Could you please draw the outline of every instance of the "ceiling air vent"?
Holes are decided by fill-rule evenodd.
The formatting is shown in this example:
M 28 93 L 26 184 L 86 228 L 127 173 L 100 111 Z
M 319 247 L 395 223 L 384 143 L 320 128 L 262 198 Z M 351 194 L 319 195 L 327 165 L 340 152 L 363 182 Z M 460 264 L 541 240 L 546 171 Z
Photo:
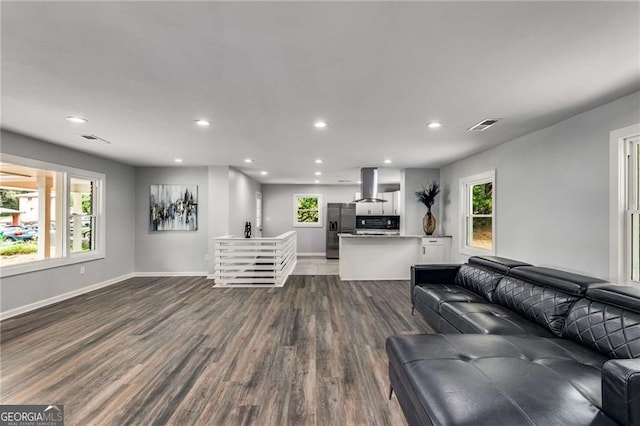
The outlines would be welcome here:
M 337 181 L 339 182 L 337 183 L 348 183 L 352 182 L 351 180 L 341 179 Z
M 111 144 L 112 143 L 95 135 L 78 135 L 82 138 L 86 140 L 93 141 L 97 141 L 109 144 Z
M 482 121 L 469 128 L 468 131 L 483 131 L 491 127 L 497 123 L 501 119 L 486 119 Z

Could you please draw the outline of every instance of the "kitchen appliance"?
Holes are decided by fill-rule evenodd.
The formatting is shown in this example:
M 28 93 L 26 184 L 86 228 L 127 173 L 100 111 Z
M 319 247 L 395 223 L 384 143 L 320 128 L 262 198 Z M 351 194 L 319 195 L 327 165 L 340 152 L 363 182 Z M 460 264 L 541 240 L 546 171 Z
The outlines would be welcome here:
M 361 191 L 360 193 L 362 198 L 355 200 L 356 203 L 378 203 L 387 202 L 387 200 L 377 197 L 378 187 L 378 170 L 374 167 L 365 167 L 361 169 Z
M 355 234 L 355 229 L 356 211 L 354 203 L 327 203 L 327 223 L 326 246 L 326 258 L 331 259 L 339 259 L 339 238 L 338 234 L 343 233 Z
M 394 216 L 379 215 L 375 216 L 362 216 L 358 215 L 356 218 L 356 234 L 361 235 L 399 235 L 400 225 L 400 216 Z

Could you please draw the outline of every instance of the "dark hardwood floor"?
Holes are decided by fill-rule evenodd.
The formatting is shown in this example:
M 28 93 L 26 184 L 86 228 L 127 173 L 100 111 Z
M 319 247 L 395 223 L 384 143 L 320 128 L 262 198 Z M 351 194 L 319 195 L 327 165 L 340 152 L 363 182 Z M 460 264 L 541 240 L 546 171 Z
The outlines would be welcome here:
M 205 278 L 136 278 L 23 315 L 0 322 L 0 399 L 2 403 L 64 404 L 66 424 L 92 425 L 156 424 L 265 425 L 401 425 L 406 423 L 396 400 L 387 400 L 388 380 L 385 338 L 390 334 L 427 333 L 432 331 L 419 315 L 410 316 L 409 282 L 386 281 L 340 282 L 337 276 L 291 276 L 283 289 L 215 289 Z

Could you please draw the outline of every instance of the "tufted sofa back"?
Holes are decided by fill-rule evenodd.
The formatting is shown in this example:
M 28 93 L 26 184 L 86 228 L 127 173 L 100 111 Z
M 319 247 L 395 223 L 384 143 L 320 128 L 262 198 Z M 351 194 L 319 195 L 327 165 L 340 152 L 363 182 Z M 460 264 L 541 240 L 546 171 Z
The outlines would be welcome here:
M 523 266 L 531 266 L 526 263 L 510 259 L 492 256 L 474 256 L 468 259 L 468 263 L 461 266 L 455 278 L 455 284 L 462 286 L 484 297 L 490 301 L 493 301 L 493 294 L 500 280 L 512 270 L 512 268 Z
M 563 337 L 576 341 L 601 353 L 611 358 L 640 358 L 640 287 L 609 284 L 587 289 L 586 297 L 577 301 L 568 314 L 562 330 Z
M 499 282 L 493 294 L 493 302 L 508 307 L 549 330 L 557 336 L 561 336 L 564 323 L 570 309 L 576 301 L 582 297 L 590 286 L 607 282 L 599 279 L 549 268 L 529 266 L 512 269 L 511 274 Z

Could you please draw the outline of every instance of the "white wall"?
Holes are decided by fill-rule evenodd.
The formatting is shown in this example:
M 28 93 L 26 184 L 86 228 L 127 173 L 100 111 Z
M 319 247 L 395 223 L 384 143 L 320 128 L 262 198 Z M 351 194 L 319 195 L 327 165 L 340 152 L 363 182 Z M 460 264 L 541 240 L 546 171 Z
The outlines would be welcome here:
M 79 275 L 80 265 L 76 264 L 3 278 L 0 284 L 0 311 L 4 313 L 10 310 L 55 297 L 132 273 L 134 269 L 134 222 L 132 218 L 135 206 L 134 189 L 135 176 L 133 167 L 48 143 L 25 136 L 2 130 L 1 152 L 18 156 L 69 166 L 106 174 L 105 215 L 106 235 L 105 258 L 85 263 L 85 275 Z
M 454 261 L 467 258 L 459 253 L 459 178 L 496 168 L 496 243 L 497 255 L 543 265 L 561 268 L 609 279 L 609 131 L 640 122 L 640 91 L 568 119 L 549 127 L 521 137 L 489 150 L 449 165 L 442 169 L 440 178 L 444 191 L 449 192 L 444 208 L 444 232 L 453 235 Z
M 207 240 L 209 219 L 207 215 L 208 197 L 208 167 L 136 167 L 135 172 L 136 199 L 135 206 L 135 272 L 205 273 L 209 270 L 204 256 L 208 254 L 208 244 Z M 198 231 L 177 231 L 149 232 L 149 187 L 154 184 L 191 184 L 198 185 Z
M 233 168 L 229 168 L 229 172 L 228 176 L 229 182 L 228 224 L 228 233 L 237 236 L 244 236 L 245 222 L 251 222 L 252 226 L 252 235 L 256 237 L 256 192 L 261 192 L 262 185 L 250 177 Z
M 324 222 L 321 227 L 314 228 L 293 227 L 293 194 L 306 193 L 322 194 L 323 209 L 326 213 L 326 204 L 332 202 L 353 202 L 355 193 L 360 191 L 359 186 L 349 185 L 300 185 L 266 184 L 262 186 L 263 198 L 263 236 L 268 237 L 276 236 L 294 229 L 297 233 L 297 245 L 298 253 L 307 253 L 324 254 L 326 249 L 326 227 Z
M 440 183 L 440 172 L 436 169 L 425 169 L 409 168 L 401 171 L 401 213 L 401 234 L 406 235 L 424 235 L 422 223 L 423 218 L 427 211 L 426 207 L 421 203 L 416 200 L 415 192 L 423 190 L 423 185 L 427 185 L 432 182 Z M 436 229 L 435 234 L 441 234 L 441 221 L 440 208 L 443 198 L 442 192 L 436 197 L 436 201 L 431 210 L 436 219 Z

